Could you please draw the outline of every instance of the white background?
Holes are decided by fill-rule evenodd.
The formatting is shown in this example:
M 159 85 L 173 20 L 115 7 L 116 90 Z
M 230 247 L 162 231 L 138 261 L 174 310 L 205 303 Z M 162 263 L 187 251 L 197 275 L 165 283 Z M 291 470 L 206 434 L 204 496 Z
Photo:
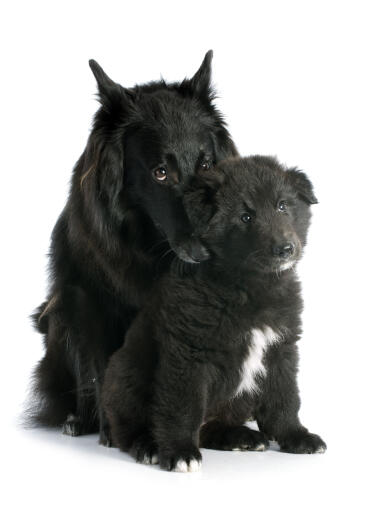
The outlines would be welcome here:
M 228 2 L 207 1 L 135 2 L 101 0 L 85 2 L 3 1 L 0 14 L 1 88 L 1 315 L 2 319 L 1 380 L 2 439 L 1 460 L 4 487 L 0 494 L 3 509 L 75 510 L 126 509 L 195 509 L 206 508 L 303 509 L 367 509 L 369 397 L 369 148 L 369 18 L 365 2 L 320 1 Z M 271 450 L 264 453 L 225 453 L 205 450 L 203 469 L 199 474 L 174 474 L 135 464 L 126 454 L 97 445 L 97 437 L 68 438 L 55 431 L 25 431 L 16 424 L 33 366 L 42 355 L 41 337 L 32 330 L 27 316 L 45 297 L 47 254 L 50 232 L 66 199 L 71 169 L 85 146 L 94 110 L 96 85 L 87 61 L 94 57 L 112 78 L 127 86 L 164 76 L 169 81 L 193 75 L 209 48 L 214 50 L 214 82 L 219 92 L 218 105 L 224 113 L 241 154 L 273 154 L 289 165 L 298 165 L 312 177 L 320 204 L 314 207 L 314 218 L 308 248 L 300 269 L 304 285 L 305 306 L 300 377 L 303 423 L 326 440 L 329 448 L 325 455 L 288 455 Z

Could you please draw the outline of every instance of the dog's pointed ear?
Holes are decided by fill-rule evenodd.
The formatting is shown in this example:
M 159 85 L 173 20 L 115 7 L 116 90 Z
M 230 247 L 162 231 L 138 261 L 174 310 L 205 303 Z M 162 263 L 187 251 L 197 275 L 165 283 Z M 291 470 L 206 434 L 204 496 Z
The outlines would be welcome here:
M 125 90 L 122 86 L 115 82 L 107 75 L 99 64 L 94 60 L 89 60 L 89 65 L 92 71 L 97 82 L 98 89 L 99 93 L 99 98 L 102 106 L 109 109 L 110 108 L 117 106 L 118 102 L 122 104 L 129 101 L 129 97 Z
M 209 50 L 206 54 L 200 67 L 193 77 L 189 81 L 189 86 L 192 91 L 199 96 L 209 95 L 211 88 L 211 66 L 213 55 L 213 50 Z
M 94 59 L 89 60 L 89 65 L 93 73 L 98 85 L 99 91 L 101 94 L 105 94 L 109 93 L 109 91 L 118 85 L 106 74 L 102 68 Z
M 314 193 L 313 186 L 311 182 L 305 173 L 301 171 L 296 168 L 286 170 L 286 174 L 290 183 L 297 192 L 302 199 L 309 204 L 317 204 L 318 201 Z

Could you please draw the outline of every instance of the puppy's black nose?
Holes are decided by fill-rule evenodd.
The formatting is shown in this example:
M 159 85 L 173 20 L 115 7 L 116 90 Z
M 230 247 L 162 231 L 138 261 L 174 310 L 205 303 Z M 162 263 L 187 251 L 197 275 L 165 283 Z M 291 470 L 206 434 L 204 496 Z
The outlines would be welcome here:
M 294 251 L 294 244 L 289 242 L 281 245 L 275 245 L 273 248 L 273 255 L 277 257 L 279 257 L 285 259 L 293 255 Z

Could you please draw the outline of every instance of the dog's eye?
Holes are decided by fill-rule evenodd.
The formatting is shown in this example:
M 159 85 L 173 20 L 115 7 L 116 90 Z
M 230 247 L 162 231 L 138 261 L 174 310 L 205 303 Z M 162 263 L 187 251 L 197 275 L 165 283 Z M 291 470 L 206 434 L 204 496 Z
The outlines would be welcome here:
M 278 203 L 278 207 L 279 211 L 285 212 L 287 209 L 287 202 L 283 200 Z
M 200 167 L 201 167 L 202 170 L 209 170 L 211 167 L 211 163 L 207 161 L 206 161 L 202 163 Z
M 161 167 L 160 167 L 156 169 L 155 169 L 153 173 L 156 180 L 162 182 L 166 180 L 167 180 L 167 172 L 165 168 Z
M 252 218 L 250 214 L 246 213 L 245 213 L 241 216 L 241 220 L 245 223 L 246 223 L 250 222 Z

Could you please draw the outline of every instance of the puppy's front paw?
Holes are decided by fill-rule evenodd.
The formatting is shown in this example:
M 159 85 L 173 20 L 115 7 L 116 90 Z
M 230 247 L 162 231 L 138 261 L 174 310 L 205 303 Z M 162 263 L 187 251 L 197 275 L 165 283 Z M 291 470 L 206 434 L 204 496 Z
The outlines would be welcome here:
M 170 451 L 160 453 L 159 458 L 160 467 L 170 471 L 183 472 L 194 472 L 199 471 L 201 467 L 202 457 L 200 452 L 198 448 L 194 446 L 188 446 L 190 447 L 177 449 L 172 452 Z
M 269 445 L 268 437 L 263 433 L 258 431 L 252 430 L 245 426 L 226 426 L 215 423 L 205 424 L 201 431 L 201 446 L 210 449 L 237 451 L 263 451 L 267 449 Z
M 156 445 L 150 435 L 143 435 L 134 441 L 130 450 L 131 455 L 135 458 L 137 462 L 145 464 L 158 464 L 158 450 Z
M 324 453 L 327 447 L 324 441 L 318 435 L 307 432 L 300 431 L 291 434 L 279 441 L 281 451 L 289 453 L 302 454 Z
M 269 446 L 269 442 L 267 437 L 263 433 L 258 431 L 252 430 L 246 427 L 235 428 L 234 434 L 233 432 L 228 436 L 229 446 L 227 450 L 231 450 L 236 451 L 238 450 L 243 451 L 247 450 L 252 451 L 265 451 Z

